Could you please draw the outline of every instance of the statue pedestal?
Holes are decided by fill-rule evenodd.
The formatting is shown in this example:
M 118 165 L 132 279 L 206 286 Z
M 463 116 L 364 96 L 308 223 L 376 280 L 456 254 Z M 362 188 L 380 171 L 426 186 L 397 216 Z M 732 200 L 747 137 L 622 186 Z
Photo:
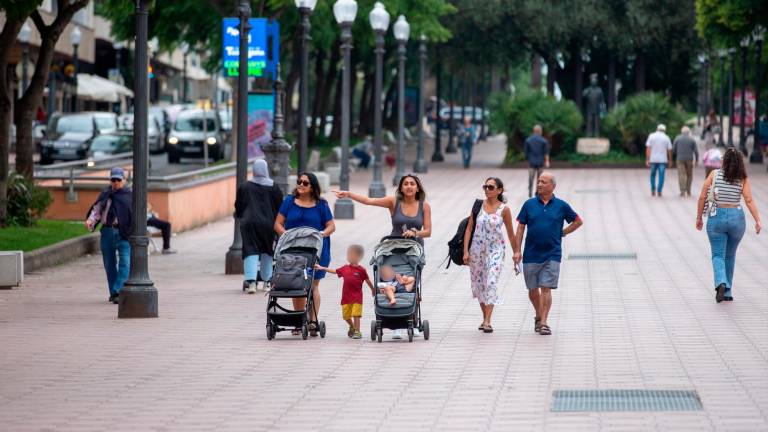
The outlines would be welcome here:
M 610 148 L 610 141 L 606 138 L 579 138 L 577 142 L 576 150 L 578 154 L 597 155 L 602 155 L 607 154 Z

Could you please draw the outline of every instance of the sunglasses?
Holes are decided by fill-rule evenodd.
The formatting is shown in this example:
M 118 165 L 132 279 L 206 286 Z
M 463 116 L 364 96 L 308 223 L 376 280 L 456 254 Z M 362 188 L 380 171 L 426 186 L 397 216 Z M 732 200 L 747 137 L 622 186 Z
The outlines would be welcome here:
M 489 191 L 493 191 L 497 189 L 497 186 L 485 184 L 485 185 L 482 186 L 482 189 L 485 190 Z
M 112 178 L 111 177 L 110 182 L 122 182 L 123 180 L 124 179 L 116 178 Z
M 311 183 L 309 181 L 303 180 L 297 180 L 297 186 L 311 187 Z

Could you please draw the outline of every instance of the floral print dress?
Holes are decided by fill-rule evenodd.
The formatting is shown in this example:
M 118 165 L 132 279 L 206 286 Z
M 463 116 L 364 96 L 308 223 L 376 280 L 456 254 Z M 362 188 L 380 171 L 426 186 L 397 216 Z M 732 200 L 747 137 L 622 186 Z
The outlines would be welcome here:
M 502 304 L 502 300 L 498 293 L 498 281 L 501 275 L 505 255 L 504 222 L 502 215 L 505 204 L 501 204 L 495 213 L 488 214 L 483 207 L 478 214 L 474 236 L 469 250 L 470 260 L 471 286 L 473 297 L 478 299 L 479 303 L 494 305 Z

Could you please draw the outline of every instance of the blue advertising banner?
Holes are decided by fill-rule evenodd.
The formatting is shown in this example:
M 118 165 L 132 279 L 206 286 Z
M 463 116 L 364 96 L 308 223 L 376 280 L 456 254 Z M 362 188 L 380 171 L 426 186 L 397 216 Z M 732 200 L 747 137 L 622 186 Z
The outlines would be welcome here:
M 268 20 L 265 18 L 250 18 L 249 22 L 251 26 L 248 43 L 248 75 L 255 77 L 262 77 L 267 66 L 268 57 L 267 56 L 268 49 L 267 34 Z M 222 56 L 224 77 L 234 77 L 238 76 L 239 60 L 239 18 L 224 18 L 222 38 L 223 48 Z

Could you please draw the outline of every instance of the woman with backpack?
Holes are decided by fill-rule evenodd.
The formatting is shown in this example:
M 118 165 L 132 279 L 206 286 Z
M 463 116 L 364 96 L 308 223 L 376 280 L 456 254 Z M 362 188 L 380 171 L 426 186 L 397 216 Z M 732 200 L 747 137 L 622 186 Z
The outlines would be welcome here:
M 240 228 L 242 239 L 242 255 L 244 262 L 244 279 L 243 290 L 250 294 L 257 292 L 257 280 L 260 275 L 263 282 L 263 291 L 270 291 L 269 285 L 272 274 L 273 245 L 275 240 L 274 223 L 283 199 L 283 195 L 280 189 L 269 176 L 267 161 L 258 158 L 253 165 L 253 177 L 239 186 L 236 193 L 235 210 L 235 216 L 240 222 Z
M 696 224 L 696 229 L 702 231 L 703 225 L 702 216 L 705 212 L 708 216 L 706 230 L 711 248 L 716 303 L 733 300 L 732 292 L 736 253 L 739 244 L 746 230 L 745 214 L 741 206 L 741 200 L 743 199 L 755 222 L 754 229 L 758 235 L 761 230 L 761 222 L 759 213 L 751 192 L 751 187 L 746 171 L 742 155 L 735 148 L 730 148 L 725 151 L 721 168 L 713 171 L 704 182 L 698 202 Z
M 412 174 L 405 174 L 400 180 L 395 195 L 381 198 L 370 198 L 364 195 L 354 193 L 347 191 L 333 191 L 338 199 L 349 198 L 362 204 L 388 208 L 391 219 L 392 231 L 387 235 L 394 236 L 400 236 L 414 239 L 423 245 L 423 239 L 431 236 L 432 229 L 431 212 L 431 207 L 426 201 L 426 193 L 419 178 Z M 395 330 L 392 335 L 393 339 L 402 339 L 401 330 Z
M 469 265 L 471 276 L 471 286 L 473 297 L 478 299 L 484 319 L 478 329 L 486 333 L 492 333 L 491 318 L 495 304 L 501 304 L 502 300 L 499 296 L 497 284 L 502 272 L 505 250 L 504 231 L 515 253 L 519 252 L 519 246 L 515 239 L 511 210 L 506 204 L 506 199 L 503 195 L 504 187 L 503 183 L 499 178 L 489 177 L 482 186 L 485 196 L 475 218 L 475 210 L 470 214 L 464 236 L 464 247 L 463 260 L 465 265 Z
M 323 267 L 327 267 L 331 262 L 330 245 L 330 236 L 335 230 L 335 224 L 331 210 L 327 201 L 321 197 L 322 192 L 317 177 L 312 172 L 304 172 L 297 177 L 297 185 L 292 194 L 286 197 L 279 209 L 274 225 L 274 231 L 281 236 L 286 230 L 301 227 L 313 228 L 321 232 L 323 239 L 323 247 L 319 263 Z M 316 315 L 319 311 L 320 303 L 319 282 L 325 277 L 326 271 L 314 270 L 312 294 L 314 305 L 314 310 L 310 311 L 310 321 L 317 321 Z M 294 310 L 304 310 L 307 301 L 303 298 L 294 298 L 293 302 Z M 316 337 L 319 330 L 315 324 L 310 324 L 310 336 Z M 291 334 L 299 335 L 300 331 L 296 328 Z

